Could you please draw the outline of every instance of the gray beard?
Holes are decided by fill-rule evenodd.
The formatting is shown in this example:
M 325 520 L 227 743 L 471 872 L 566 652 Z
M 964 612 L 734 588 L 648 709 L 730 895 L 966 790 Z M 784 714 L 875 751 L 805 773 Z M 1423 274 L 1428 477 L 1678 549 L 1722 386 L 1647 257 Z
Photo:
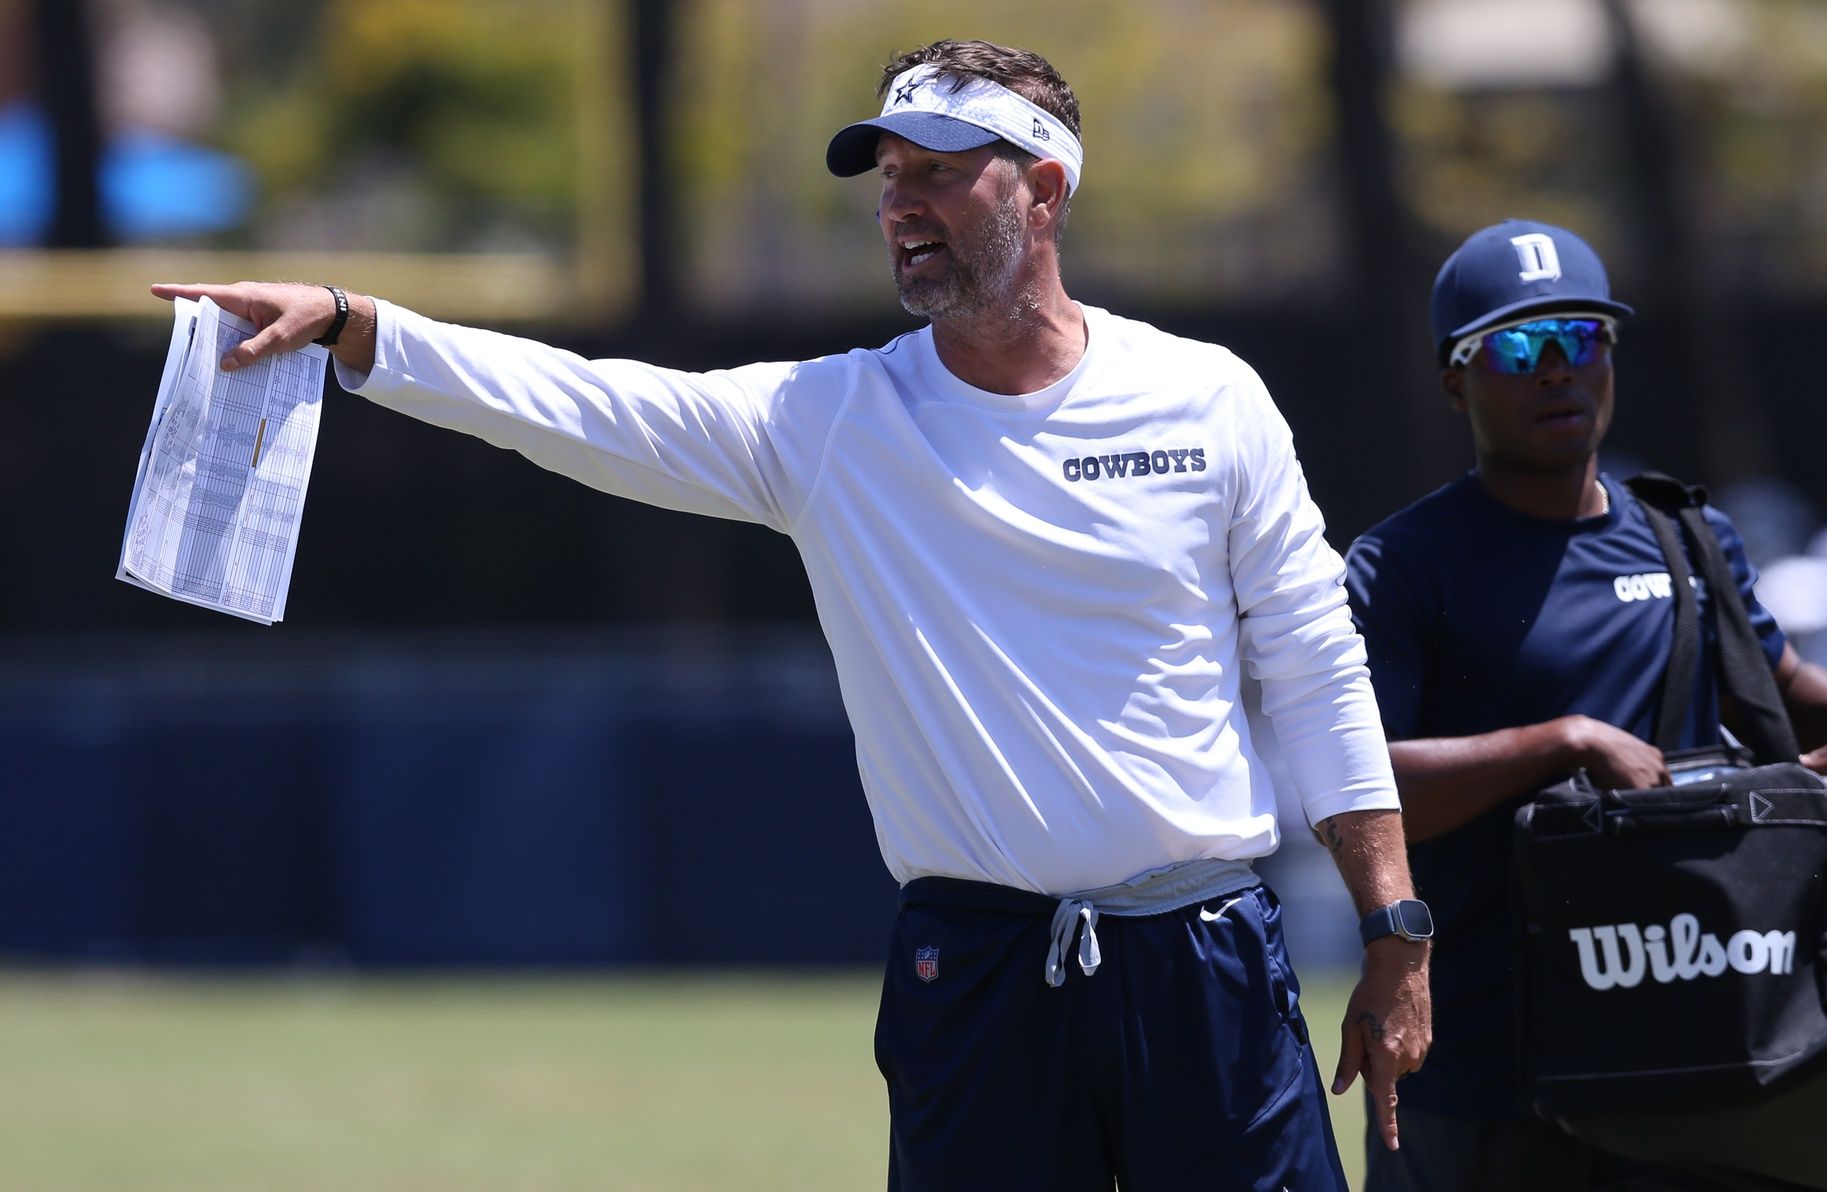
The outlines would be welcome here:
M 980 316 L 998 300 L 1007 300 L 1021 261 L 1025 229 L 1020 213 L 1011 205 L 1000 206 L 969 241 L 953 240 L 946 245 L 951 267 L 940 276 L 929 278 L 912 277 L 903 273 L 897 249 L 890 246 L 891 269 L 902 306 L 910 313 L 936 322 Z

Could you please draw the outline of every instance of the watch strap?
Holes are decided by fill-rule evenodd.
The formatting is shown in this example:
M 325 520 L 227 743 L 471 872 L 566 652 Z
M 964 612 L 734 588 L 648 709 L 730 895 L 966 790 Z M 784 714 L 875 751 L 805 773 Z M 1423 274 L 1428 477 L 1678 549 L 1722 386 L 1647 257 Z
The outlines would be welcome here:
M 1370 912 L 1360 921 L 1360 936 L 1364 945 L 1393 934 L 1412 941 L 1432 939 L 1433 925 L 1431 913 L 1425 903 L 1417 899 L 1402 899 Z

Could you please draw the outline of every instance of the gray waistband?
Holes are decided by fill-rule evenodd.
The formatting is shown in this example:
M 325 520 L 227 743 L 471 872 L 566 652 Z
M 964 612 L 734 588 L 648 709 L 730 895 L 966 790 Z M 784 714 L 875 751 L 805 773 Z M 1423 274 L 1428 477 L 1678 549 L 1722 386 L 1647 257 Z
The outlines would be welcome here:
M 1248 860 L 1201 859 L 1176 864 L 1115 885 L 1068 895 L 1070 900 L 1094 904 L 1100 913 L 1121 916 L 1151 915 L 1173 911 L 1260 884 Z
M 1062 985 L 1066 975 L 1064 958 L 1075 934 L 1079 935 L 1078 964 L 1087 977 L 1095 972 L 1102 960 L 1094 928 L 1100 913 L 1124 918 L 1166 913 L 1228 895 L 1260 884 L 1248 861 L 1205 859 L 1173 865 L 1119 884 L 1062 897 L 1052 919 L 1051 942 L 1044 976 L 1049 987 Z

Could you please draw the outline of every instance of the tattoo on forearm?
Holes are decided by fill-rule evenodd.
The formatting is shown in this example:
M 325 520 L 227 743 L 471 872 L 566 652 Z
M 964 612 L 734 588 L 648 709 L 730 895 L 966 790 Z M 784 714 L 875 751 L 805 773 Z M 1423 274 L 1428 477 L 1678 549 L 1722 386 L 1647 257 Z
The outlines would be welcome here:
M 1358 1022 L 1363 1024 L 1365 1031 L 1380 1042 L 1385 1038 L 1385 1029 L 1376 1015 L 1369 1011 L 1362 1011 L 1358 1018 Z
M 1330 853 L 1336 857 L 1343 847 L 1344 843 L 1342 835 L 1336 823 L 1329 818 L 1321 824 L 1324 842 Z

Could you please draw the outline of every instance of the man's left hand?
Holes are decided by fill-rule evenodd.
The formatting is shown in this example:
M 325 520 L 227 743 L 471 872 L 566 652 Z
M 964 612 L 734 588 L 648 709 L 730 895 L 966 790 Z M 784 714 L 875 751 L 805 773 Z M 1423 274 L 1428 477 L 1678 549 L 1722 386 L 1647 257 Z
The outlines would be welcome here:
M 1420 1068 L 1432 1041 L 1431 1008 L 1428 986 L 1428 957 L 1431 945 L 1392 936 L 1374 941 L 1367 947 L 1364 972 L 1348 1003 L 1342 1028 L 1341 1054 L 1332 1087 L 1333 1095 L 1345 1093 L 1360 1072 L 1365 1076 L 1380 1136 L 1391 1151 L 1399 1147 L 1396 1117 L 1397 1079 Z

